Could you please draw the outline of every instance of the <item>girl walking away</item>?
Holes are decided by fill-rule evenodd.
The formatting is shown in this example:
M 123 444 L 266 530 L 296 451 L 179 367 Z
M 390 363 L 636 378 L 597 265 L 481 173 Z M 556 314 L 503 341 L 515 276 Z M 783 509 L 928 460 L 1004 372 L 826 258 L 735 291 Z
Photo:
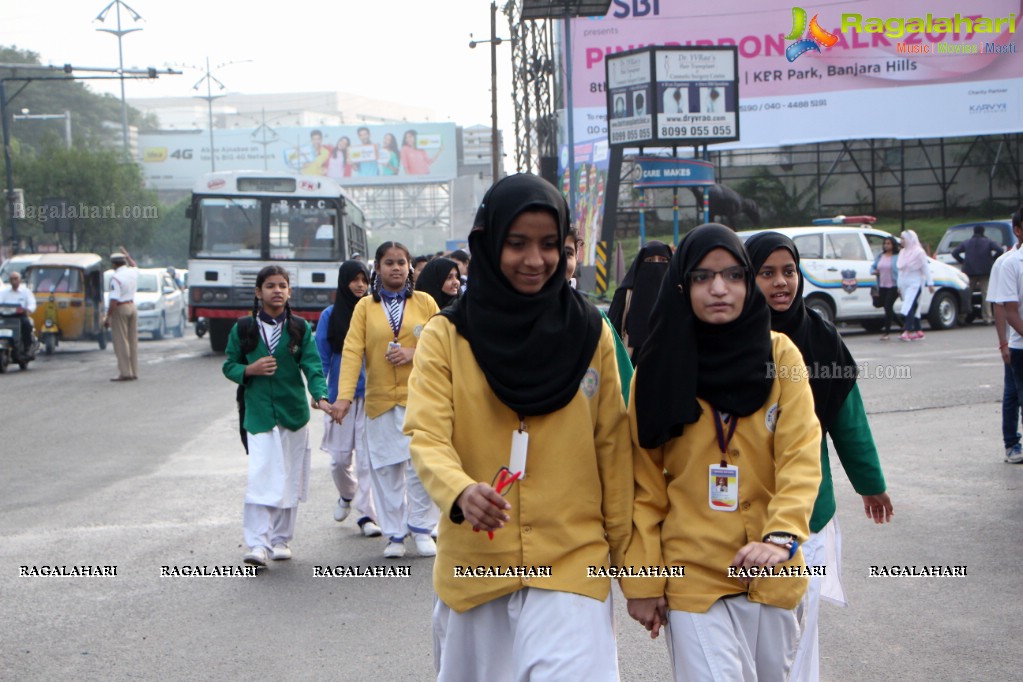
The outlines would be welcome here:
M 927 257 L 914 230 L 907 230 L 902 233 L 902 249 L 898 258 L 898 283 L 903 302 L 900 313 L 905 319 L 904 330 L 899 339 L 903 341 L 916 341 L 924 338 L 920 323 L 921 310 L 918 303 L 923 286 L 927 286 L 931 294 L 935 291 Z
M 881 341 L 888 341 L 894 316 L 894 305 L 898 295 L 898 257 L 899 247 L 894 237 L 886 237 L 882 244 L 882 250 L 877 256 L 872 264 L 870 272 L 877 277 L 879 294 L 885 315 L 882 330 Z M 802 288 L 802 279 L 800 278 L 800 288 Z
M 363 298 L 355 306 L 342 351 L 337 407 L 342 422 L 354 418 L 350 412 L 364 360 L 366 376 L 366 437 L 377 520 L 388 540 L 384 553 L 385 558 L 402 558 L 405 554 L 404 538 L 411 532 L 420 557 L 436 555 L 436 546 L 431 534 L 438 521 L 439 512 L 426 492 L 410 462 L 409 439 L 402 434 L 412 362 L 423 326 L 439 309 L 429 294 L 413 291 L 410 253 L 404 245 L 393 241 L 380 244 L 375 255 L 375 268 L 371 283 L 372 296 Z
M 329 414 L 324 414 L 324 433 L 320 448 L 331 456 L 331 472 L 339 497 L 333 513 L 335 521 L 342 522 L 348 517 L 354 504 L 357 514 L 357 524 L 366 537 L 379 537 L 382 531 L 375 521 L 376 514 L 373 502 L 367 448 L 365 440 L 365 373 L 363 369 L 359 377 L 349 418 L 339 425 Z M 367 266 L 359 261 L 350 260 L 341 264 L 338 274 L 338 286 L 334 303 L 322 312 L 316 329 L 315 338 L 326 378 L 331 403 L 337 399 L 341 354 L 355 306 L 368 292 L 370 275 Z
M 625 344 L 635 365 L 640 349 L 649 332 L 649 317 L 659 290 L 671 256 L 670 246 L 658 241 L 650 241 L 640 250 L 616 291 L 608 310 L 608 317 Z
M 287 560 L 293 556 L 289 544 L 293 537 L 298 503 L 306 500 L 310 462 L 307 424 L 310 417 L 309 403 L 304 396 L 303 373 L 314 403 L 322 410 L 332 411 L 319 357 L 307 322 L 292 315 L 288 302 L 291 293 L 288 272 L 280 266 L 266 266 L 257 275 L 253 314 L 234 326 L 229 336 L 223 372 L 227 378 L 244 386 L 244 428 L 247 434 L 249 461 L 243 520 L 245 544 L 249 548 L 243 559 L 249 565 L 265 566 L 270 554 L 274 560 Z
M 439 680 L 618 680 L 617 660 L 608 574 L 588 578 L 588 567 L 620 566 L 629 535 L 633 484 L 630 443 L 612 337 L 598 313 L 568 282 L 563 248 L 569 225 L 567 202 L 554 186 L 534 175 L 518 174 L 501 179 L 486 193 L 469 236 L 471 283 L 463 297 L 427 325 L 417 351 L 404 430 L 411 435 L 413 460 L 426 487 L 443 511 L 432 583 L 437 594 L 433 617 L 435 663 Z M 456 577 L 467 567 L 485 568 L 487 577 Z
M 671 261 L 651 317 L 651 329 L 637 366 L 630 406 L 636 448 L 634 530 L 625 565 L 685 566 L 685 576 L 623 578 L 629 613 L 656 636 L 666 622 L 675 680 L 785 680 L 791 666 L 799 632 L 796 608 L 808 586 L 800 545 L 807 540 L 809 519 L 820 482 L 820 429 L 813 411 L 813 398 L 799 351 L 786 336 L 771 331 L 769 309 L 754 282 L 751 266 L 741 242 L 729 227 L 709 223 L 688 233 Z
M 461 283 L 459 265 L 455 260 L 443 257 L 438 257 L 428 261 L 415 282 L 415 289 L 426 293 L 433 297 L 439 308 L 443 309 L 458 298 L 461 288 Z
M 820 450 L 822 477 L 809 525 L 811 535 L 801 548 L 807 565 L 826 567 L 821 576 L 814 572 L 800 609 L 802 625 L 798 649 L 790 676 L 793 681 L 814 681 L 819 679 L 818 616 L 821 597 L 843 606 L 847 605 L 841 578 L 841 533 L 838 524 L 826 434 L 830 435 L 843 467 L 854 488 L 862 497 L 866 517 L 879 524 L 890 521 L 893 509 L 856 380 L 857 365 L 834 326 L 804 306 L 798 251 L 791 239 L 776 232 L 764 232 L 751 237 L 746 243 L 759 288 L 766 298 L 771 311 L 771 330 L 784 334 L 797 345 L 806 365 L 814 400 L 814 409 L 822 431 Z

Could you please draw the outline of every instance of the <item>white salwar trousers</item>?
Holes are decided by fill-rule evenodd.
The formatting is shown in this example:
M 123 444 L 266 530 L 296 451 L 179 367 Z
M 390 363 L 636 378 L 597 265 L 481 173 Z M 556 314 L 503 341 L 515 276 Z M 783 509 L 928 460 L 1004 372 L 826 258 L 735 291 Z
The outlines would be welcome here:
M 437 598 L 433 614 L 434 660 L 439 682 L 562 682 L 566 681 L 615 682 L 619 679 L 611 594 L 603 601 L 571 593 L 531 588 L 525 588 L 460 613 L 454 611 Z
M 795 654 L 799 631 L 795 609 L 788 610 L 752 602 L 744 594 L 718 599 L 705 614 L 673 610 L 669 612 L 668 644 L 675 682 L 717 682 L 721 681 L 766 682 L 785 682 Z

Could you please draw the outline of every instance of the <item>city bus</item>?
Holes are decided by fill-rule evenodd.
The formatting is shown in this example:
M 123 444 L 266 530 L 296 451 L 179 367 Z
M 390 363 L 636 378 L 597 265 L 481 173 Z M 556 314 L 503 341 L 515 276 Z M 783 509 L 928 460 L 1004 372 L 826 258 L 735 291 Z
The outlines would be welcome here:
M 277 264 L 288 270 L 292 292 L 290 302 L 293 313 L 315 323 L 321 311 L 334 301 L 339 263 L 347 259 L 366 256 L 365 215 L 333 179 L 321 176 L 307 176 L 261 171 L 226 171 L 206 173 L 196 181 L 186 213 L 191 222 L 189 257 L 189 319 L 208 327 L 211 347 L 216 353 L 225 350 L 231 328 L 240 316 L 252 313 L 256 275 L 266 265 Z

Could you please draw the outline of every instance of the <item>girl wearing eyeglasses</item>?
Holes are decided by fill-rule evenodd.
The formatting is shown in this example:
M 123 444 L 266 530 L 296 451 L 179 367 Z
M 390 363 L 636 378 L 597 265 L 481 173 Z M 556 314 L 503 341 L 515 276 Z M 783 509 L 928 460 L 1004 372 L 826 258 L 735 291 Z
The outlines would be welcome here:
M 794 655 L 799 629 L 795 610 L 809 582 L 799 545 L 809 536 L 808 523 L 820 480 L 820 429 L 813 411 L 813 400 L 799 351 L 787 337 L 771 332 L 769 311 L 755 282 L 748 257 L 736 234 L 725 226 L 709 223 L 690 232 L 674 254 L 651 316 L 651 329 L 637 365 L 629 412 L 636 438 L 634 532 L 626 557 L 627 565 L 685 566 L 685 577 L 625 578 L 622 583 L 630 614 L 655 636 L 667 624 L 675 680 L 785 680 Z M 762 577 L 766 572 L 788 577 Z
M 618 680 L 608 565 L 620 566 L 631 528 L 632 452 L 611 332 L 596 309 L 567 282 L 564 246 L 569 226 L 567 202 L 553 185 L 531 174 L 503 177 L 485 195 L 469 235 L 471 284 L 463 296 L 427 324 L 420 339 L 410 382 L 405 432 L 411 435 L 413 461 L 424 485 L 443 512 L 433 576 L 437 596 L 433 616 L 435 663 L 439 680 Z

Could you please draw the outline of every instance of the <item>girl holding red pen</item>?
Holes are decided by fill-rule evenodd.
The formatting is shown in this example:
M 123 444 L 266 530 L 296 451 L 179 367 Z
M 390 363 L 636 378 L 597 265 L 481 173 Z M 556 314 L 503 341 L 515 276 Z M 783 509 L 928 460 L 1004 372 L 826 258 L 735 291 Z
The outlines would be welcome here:
M 609 579 L 588 577 L 588 567 L 620 566 L 631 529 L 632 451 L 611 333 L 596 309 L 572 289 L 565 275 L 564 245 L 569 226 L 567 202 L 553 186 L 536 176 L 521 173 L 499 180 L 485 196 L 468 239 L 473 256 L 465 295 L 426 324 L 414 359 L 405 424 L 417 473 L 442 512 L 433 582 L 437 595 L 433 617 L 436 668 L 439 680 L 618 679 Z M 465 577 L 466 566 L 485 567 L 498 577 Z

